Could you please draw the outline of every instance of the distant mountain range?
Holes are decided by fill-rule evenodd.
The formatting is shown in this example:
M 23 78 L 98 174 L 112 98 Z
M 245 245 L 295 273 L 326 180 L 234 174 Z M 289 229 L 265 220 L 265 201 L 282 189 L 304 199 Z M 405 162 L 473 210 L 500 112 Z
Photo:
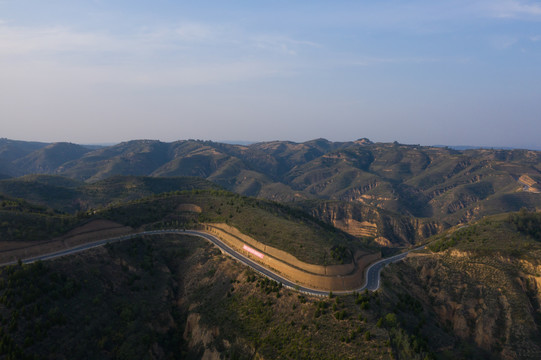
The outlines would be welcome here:
M 374 237 L 382 244 L 408 244 L 434 234 L 449 226 L 466 222 L 492 214 L 518 210 L 523 207 L 534 210 L 541 207 L 541 152 L 526 150 L 471 149 L 465 150 L 394 143 L 374 143 L 367 139 L 348 142 L 332 142 L 321 138 L 301 143 L 278 141 L 239 145 L 196 140 L 186 140 L 167 143 L 154 140 L 136 140 L 98 148 L 68 143 L 55 143 L 51 144 L 0 139 L 0 191 L 12 196 L 19 196 L 12 183 L 23 181 L 19 177 L 31 174 L 43 174 L 59 176 L 89 185 L 115 176 L 143 176 L 156 178 L 186 176 L 203 178 L 240 194 L 296 204 L 318 217 L 352 234 Z M 44 190 L 42 185 L 33 188 Z M 29 178 L 22 178 L 29 184 Z
M 450 148 L 456 150 L 463 150 L 482 149 L 486 149 L 507 150 L 532 150 L 537 151 L 541 150 L 541 148 L 534 146 L 521 148 L 519 147 L 505 147 L 495 146 L 497 147 L 491 146 L 481 146 L 459 145 L 432 145 L 435 147 L 444 147 Z

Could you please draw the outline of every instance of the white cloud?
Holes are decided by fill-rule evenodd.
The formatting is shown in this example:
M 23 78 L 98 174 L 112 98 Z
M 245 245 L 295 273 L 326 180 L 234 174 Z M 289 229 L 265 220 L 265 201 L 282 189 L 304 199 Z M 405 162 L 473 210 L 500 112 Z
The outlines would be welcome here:
M 42 55 L 60 55 L 68 53 L 72 55 L 82 54 L 87 55 L 98 55 L 103 54 L 107 57 L 116 54 L 132 59 L 142 54 L 156 58 L 160 56 L 160 51 L 168 51 L 167 56 L 171 56 L 171 50 L 181 51 L 193 58 L 201 54 L 199 50 L 203 49 L 208 53 L 213 52 L 212 58 L 234 56 L 241 58 L 243 53 L 248 52 L 252 55 L 254 49 L 292 55 L 298 53 L 301 48 L 312 47 L 321 47 L 317 43 L 293 39 L 282 35 L 250 34 L 230 25 L 213 25 L 196 22 L 184 22 L 177 25 L 165 26 L 154 28 L 144 28 L 131 34 L 125 35 L 112 34 L 104 32 L 81 32 L 68 27 L 57 26 L 49 27 L 22 27 L 12 26 L 0 21 L 0 56 L 28 55 L 34 53 Z
M 495 49 L 499 50 L 503 50 L 507 49 L 511 47 L 518 42 L 518 39 L 515 37 L 504 35 L 503 36 L 499 36 L 493 37 L 490 41 L 491 46 Z
M 4 23 L 0 23 L 0 55 L 17 55 L 35 53 L 33 52 L 57 53 L 75 51 L 102 51 L 118 49 L 119 43 L 112 38 L 103 34 L 91 33 L 75 32 L 65 27 L 53 27 L 39 28 L 17 27 L 8 26 Z
M 175 33 L 179 39 L 186 41 L 206 41 L 214 38 L 217 34 L 214 28 L 205 24 L 190 22 L 179 25 L 175 30 Z
M 530 40 L 534 42 L 536 42 L 541 41 L 541 35 L 538 35 L 530 37 Z
M 541 4 L 538 2 L 527 1 L 507 0 L 492 0 L 485 3 L 485 5 L 491 16 L 502 18 L 513 18 L 536 17 L 536 18 L 541 17 Z
M 363 57 L 358 60 L 352 62 L 349 64 L 356 66 L 369 66 L 385 64 L 425 64 L 429 63 L 450 62 L 448 61 L 457 62 L 464 62 L 468 60 L 464 59 L 445 59 L 441 58 L 419 57 L 398 57 L 394 58 L 374 57 Z
M 16 27 L 0 24 L 0 84 L 16 83 L 30 86 L 35 83 L 42 87 L 54 80 L 54 84 L 72 86 L 78 83 L 90 86 L 101 84 L 124 86 L 192 86 L 236 82 L 291 74 L 290 67 L 286 62 L 269 60 L 262 56 L 256 56 L 246 60 L 242 53 L 249 47 L 255 47 L 251 38 L 244 35 L 244 42 L 233 43 L 233 38 L 213 27 L 197 23 L 184 23 L 178 26 L 165 27 L 158 29 L 147 29 L 129 36 L 113 35 L 105 33 L 79 32 L 66 27 Z M 295 45 L 295 41 L 282 37 L 282 42 Z
M 282 36 L 273 36 L 266 35 L 262 36 L 253 37 L 252 40 L 256 47 L 266 50 L 277 52 L 285 53 L 291 55 L 296 55 L 300 50 L 300 48 L 305 47 L 319 48 L 322 46 L 319 44 L 314 42 L 308 41 L 297 40 Z

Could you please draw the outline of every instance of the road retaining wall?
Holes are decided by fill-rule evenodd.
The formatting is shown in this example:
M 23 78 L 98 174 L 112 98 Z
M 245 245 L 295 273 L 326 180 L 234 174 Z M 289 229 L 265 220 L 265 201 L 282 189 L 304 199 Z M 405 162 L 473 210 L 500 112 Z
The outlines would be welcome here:
M 225 224 L 204 224 L 204 230 L 218 237 L 235 250 L 297 283 L 316 289 L 334 291 L 349 290 L 359 288 L 364 284 L 364 272 L 367 266 L 379 258 L 379 254 L 373 254 L 358 252 L 354 255 L 354 260 L 351 264 L 325 266 L 306 263 L 299 260 L 290 254 L 262 243 L 242 233 L 235 228 Z M 248 251 L 245 246 L 257 251 Z

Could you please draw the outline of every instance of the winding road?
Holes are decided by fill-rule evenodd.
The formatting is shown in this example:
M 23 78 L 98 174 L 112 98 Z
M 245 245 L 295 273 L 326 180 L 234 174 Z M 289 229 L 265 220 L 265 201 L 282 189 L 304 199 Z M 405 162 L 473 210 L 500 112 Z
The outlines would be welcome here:
M 261 274 L 275 281 L 282 283 L 283 286 L 309 295 L 318 296 L 328 296 L 330 292 L 321 290 L 313 289 L 297 284 L 266 268 L 234 250 L 223 242 L 218 238 L 208 233 L 194 230 L 185 230 L 174 229 L 170 230 L 161 230 L 140 232 L 124 236 L 106 239 L 78 246 L 73 248 L 47 254 L 21 260 L 23 264 L 30 263 L 37 261 L 43 261 L 73 254 L 110 243 L 125 241 L 144 235 L 179 234 L 183 235 L 196 236 L 210 241 L 224 253 L 246 265 Z M 370 265 L 366 272 L 366 277 L 365 284 L 362 288 L 345 291 L 337 291 L 332 293 L 339 294 L 348 294 L 368 290 L 374 291 L 378 289 L 380 285 L 380 275 L 382 268 L 391 263 L 399 261 L 406 257 L 409 252 L 423 248 L 423 246 L 404 253 L 380 260 Z M 8 263 L 0 264 L 0 266 L 4 266 L 18 263 L 14 261 Z

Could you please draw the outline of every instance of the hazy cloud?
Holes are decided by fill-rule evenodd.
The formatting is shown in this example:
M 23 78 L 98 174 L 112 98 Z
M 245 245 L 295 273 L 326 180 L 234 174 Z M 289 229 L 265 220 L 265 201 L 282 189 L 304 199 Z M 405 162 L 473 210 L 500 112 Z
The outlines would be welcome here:
M 34 52 L 40 52 L 57 53 L 71 51 L 91 51 L 112 49 L 116 49 L 119 44 L 115 42 L 110 38 L 101 34 L 91 33 L 73 32 L 69 28 L 63 27 L 30 28 L 26 27 L 12 27 L 0 22 L 0 55 L 5 55 L 28 54 Z
M 496 17 L 503 18 L 510 18 L 533 17 L 541 17 L 541 5 L 539 2 L 527 1 L 505 0 L 492 0 L 488 2 L 487 1 L 486 5 L 491 15 Z
M 254 40 L 249 36 L 239 37 L 242 41 L 234 43 L 233 37 L 228 37 L 226 31 L 219 32 L 217 27 L 208 26 L 200 23 L 184 23 L 178 26 L 163 27 L 159 29 L 145 29 L 130 36 L 113 35 L 104 33 L 79 32 L 66 27 L 12 27 L 0 23 L 0 79 L 8 79 L 12 82 L 29 83 L 54 79 L 60 83 L 73 83 L 73 79 L 82 84 L 95 84 L 100 83 L 143 86 L 183 86 L 216 84 L 257 79 L 292 73 L 288 69 L 291 65 L 278 61 L 267 60 L 263 54 L 246 60 L 242 54 L 248 47 L 259 48 L 260 43 L 272 49 L 285 46 L 286 51 L 293 51 L 300 46 L 316 46 L 312 43 L 295 41 L 286 37 L 271 37 L 261 36 Z M 202 42 L 217 42 L 216 47 L 225 47 L 230 56 L 215 57 L 213 52 L 198 46 Z
M 176 28 L 175 31 L 176 35 L 182 40 L 189 41 L 198 41 L 212 39 L 214 32 L 212 28 L 198 23 L 185 23 Z
M 274 36 L 264 35 L 255 37 L 252 40 L 256 47 L 266 50 L 277 52 L 285 53 L 291 55 L 296 55 L 301 48 L 305 47 L 318 48 L 322 46 L 317 43 L 309 41 L 305 41 L 297 40 L 282 36 Z
M 419 57 L 398 57 L 394 58 L 376 57 L 363 57 L 355 61 L 351 62 L 351 65 L 358 66 L 368 66 L 386 64 L 425 64 L 429 63 L 450 62 L 464 62 L 468 59 L 445 59 L 441 58 Z
M 513 46 L 514 44 L 518 42 L 518 39 L 515 37 L 504 35 L 502 36 L 497 36 L 493 37 L 490 41 L 491 46 L 496 49 L 499 50 L 504 50 L 509 48 Z

